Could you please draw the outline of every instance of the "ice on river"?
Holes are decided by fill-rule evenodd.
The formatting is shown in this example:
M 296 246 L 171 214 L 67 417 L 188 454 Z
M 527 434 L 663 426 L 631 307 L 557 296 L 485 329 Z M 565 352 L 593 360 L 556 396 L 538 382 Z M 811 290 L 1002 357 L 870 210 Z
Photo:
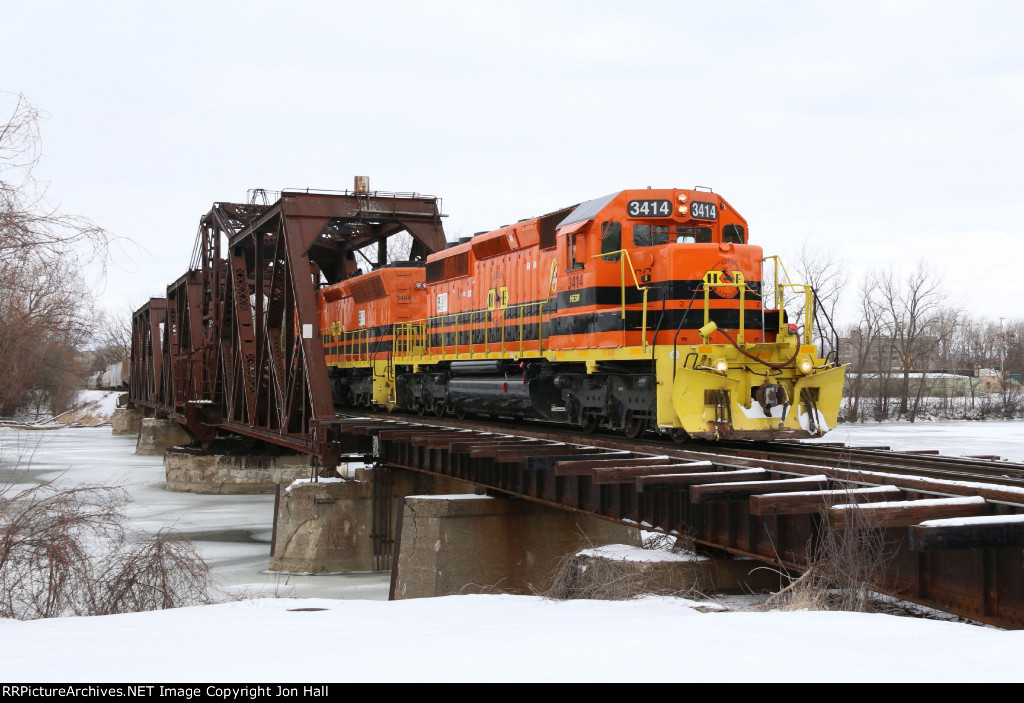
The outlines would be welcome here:
M 852 446 L 883 445 L 897 451 L 920 450 L 938 450 L 941 454 L 955 456 L 980 455 L 998 455 L 1008 461 L 1024 463 L 1024 420 L 1012 420 L 893 422 L 843 423 L 820 439 L 806 441 L 813 442 L 843 442 Z

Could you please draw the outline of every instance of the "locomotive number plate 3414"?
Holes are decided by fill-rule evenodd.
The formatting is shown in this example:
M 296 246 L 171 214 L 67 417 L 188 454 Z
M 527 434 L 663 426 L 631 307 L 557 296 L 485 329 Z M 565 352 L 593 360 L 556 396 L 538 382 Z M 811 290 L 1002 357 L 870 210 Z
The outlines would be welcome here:
M 667 217 L 672 215 L 672 203 L 668 200 L 630 200 L 627 204 L 627 212 L 629 217 Z
M 690 204 L 690 211 L 692 218 L 704 220 L 716 220 L 718 212 L 717 205 L 713 203 L 695 201 Z

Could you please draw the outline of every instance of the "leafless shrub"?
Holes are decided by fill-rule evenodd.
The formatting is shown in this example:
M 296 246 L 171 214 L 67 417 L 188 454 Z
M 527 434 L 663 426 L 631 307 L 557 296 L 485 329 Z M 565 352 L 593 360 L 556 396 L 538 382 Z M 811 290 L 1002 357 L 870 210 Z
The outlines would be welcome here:
M 130 545 L 114 554 L 106 562 L 102 582 L 102 598 L 97 604 L 104 614 L 132 612 L 172 608 L 212 602 L 210 568 L 202 559 L 196 547 L 185 537 L 165 529 L 146 540 Z
M 168 531 L 140 540 L 131 540 L 125 528 L 125 494 L 122 489 L 101 485 L 66 487 L 51 481 L 19 490 L 6 490 L 0 497 L 0 617 L 24 619 L 131 612 L 213 602 L 211 573 L 190 541 Z

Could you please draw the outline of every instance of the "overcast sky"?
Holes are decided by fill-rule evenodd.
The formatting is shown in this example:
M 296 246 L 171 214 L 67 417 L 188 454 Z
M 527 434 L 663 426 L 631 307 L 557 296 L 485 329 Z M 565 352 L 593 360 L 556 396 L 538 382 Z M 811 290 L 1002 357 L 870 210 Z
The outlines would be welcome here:
M 854 288 L 864 268 L 930 262 L 948 284 L 948 302 L 968 305 L 976 317 L 1021 317 L 1016 276 L 1024 256 L 1021 165 L 1024 160 L 1024 2 L 504 2 L 73 2 L 0 0 L 0 90 L 23 94 L 46 112 L 40 176 L 50 182 L 51 200 L 144 247 L 110 271 L 101 302 L 111 308 L 159 295 L 188 265 L 199 218 L 216 201 L 244 201 L 251 188 L 350 188 L 355 175 L 370 176 L 372 189 L 426 193 L 442 197 L 449 240 L 626 188 L 709 186 L 729 200 L 749 221 L 752 241 L 771 253 L 793 254 L 804 240 L 831 247 L 850 267 Z

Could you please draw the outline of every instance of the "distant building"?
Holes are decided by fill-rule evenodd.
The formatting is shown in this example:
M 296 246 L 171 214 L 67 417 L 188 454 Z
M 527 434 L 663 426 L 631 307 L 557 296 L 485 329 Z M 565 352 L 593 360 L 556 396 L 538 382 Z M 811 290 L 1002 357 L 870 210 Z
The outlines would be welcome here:
M 853 330 L 850 337 L 839 338 L 839 357 L 842 362 L 851 364 L 851 371 L 859 373 L 893 373 L 902 371 L 904 366 L 892 338 L 887 336 L 880 336 L 872 339 L 869 347 L 859 330 Z M 921 359 L 911 359 L 910 370 L 917 371 L 945 371 L 933 355 L 923 355 Z M 922 349 L 935 349 L 939 341 L 937 337 L 922 337 L 919 342 Z

